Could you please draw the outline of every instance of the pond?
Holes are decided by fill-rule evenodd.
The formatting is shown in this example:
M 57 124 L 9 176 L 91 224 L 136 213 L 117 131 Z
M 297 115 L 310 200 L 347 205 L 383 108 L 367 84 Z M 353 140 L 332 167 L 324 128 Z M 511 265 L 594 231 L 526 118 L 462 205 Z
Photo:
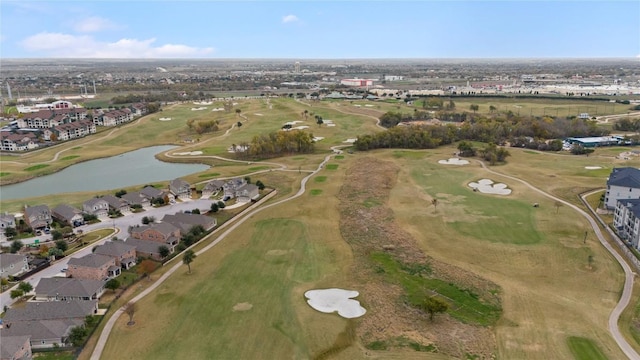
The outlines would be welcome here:
M 166 181 L 209 169 L 209 165 L 202 164 L 184 164 L 163 162 L 155 158 L 156 154 L 164 152 L 176 147 L 171 145 L 144 148 L 107 158 L 93 160 L 73 165 L 53 174 L 36 178 L 23 182 L 0 187 L 0 197 L 1 201 L 71 192 L 117 190 L 121 188 L 138 185 L 143 185 L 159 181 Z

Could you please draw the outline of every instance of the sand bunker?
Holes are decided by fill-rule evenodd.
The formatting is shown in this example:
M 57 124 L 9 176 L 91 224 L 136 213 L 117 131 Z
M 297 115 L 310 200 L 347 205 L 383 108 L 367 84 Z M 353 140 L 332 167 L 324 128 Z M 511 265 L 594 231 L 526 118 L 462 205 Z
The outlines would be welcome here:
M 173 155 L 201 155 L 204 153 L 201 151 L 193 151 L 191 152 L 185 152 L 173 153 Z
M 598 166 L 585 166 L 584 168 L 588 170 L 591 170 L 602 169 L 602 167 Z
M 199 102 L 193 102 L 194 105 L 210 105 L 214 102 L 210 102 L 203 101 Z
M 239 303 L 235 305 L 234 304 L 233 311 L 247 311 L 252 309 L 253 305 L 245 302 L 246 303 Z
M 466 165 L 470 163 L 468 162 L 470 161 L 457 158 L 450 158 L 447 160 L 439 160 L 438 162 L 439 164 L 452 165 Z
M 199 107 L 197 108 L 191 108 L 191 111 L 198 111 L 205 110 L 208 108 L 204 107 Z
M 325 313 L 332 313 L 337 311 L 340 316 L 344 318 L 356 318 L 366 314 L 366 309 L 361 306 L 359 301 L 351 299 L 360 295 L 357 291 L 346 290 L 335 288 L 330 289 L 314 290 L 310 290 L 304 293 L 309 305 L 316 310 Z
M 477 182 L 472 182 L 468 184 L 471 188 L 473 188 L 483 193 L 503 195 L 508 195 L 513 191 L 510 189 L 508 189 L 506 184 L 500 183 L 496 183 L 494 184 L 492 180 L 488 179 L 482 179 Z
M 311 140 L 314 142 L 320 141 L 324 139 L 324 137 L 315 137 Z
M 356 139 L 358 138 L 350 138 L 342 142 L 345 143 L 353 143 L 358 140 Z
M 210 111 L 216 112 L 219 111 L 225 111 L 225 109 L 223 108 L 215 108 Z
M 290 129 L 294 130 L 292 129 L 296 129 L 300 130 L 309 128 L 309 126 L 304 125 L 302 126 L 297 126 Z
M 287 122 L 283 125 L 293 125 L 304 122 L 302 121 L 290 121 L 288 122 Z
M 169 117 L 170 118 L 159 118 L 159 121 L 170 121 L 173 119 Z
M 334 127 L 337 125 L 335 124 L 331 123 L 326 125 L 328 127 Z
M 254 115 L 258 116 L 262 116 L 264 115 L 260 113 L 256 113 Z

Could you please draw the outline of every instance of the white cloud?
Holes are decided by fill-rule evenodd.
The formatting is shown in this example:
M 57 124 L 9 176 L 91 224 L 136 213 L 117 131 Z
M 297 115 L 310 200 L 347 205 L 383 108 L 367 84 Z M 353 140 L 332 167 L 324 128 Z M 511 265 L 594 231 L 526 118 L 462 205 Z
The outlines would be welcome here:
M 107 19 L 96 16 L 92 16 L 90 17 L 86 17 L 75 23 L 73 27 L 75 31 L 84 33 L 89 32 L 96 32 L 106 30 L 116 29 L 120 27 L 111 21 Z
M 282 22 L 284 23 L 288 23 L 295 22 L 299 21 L 298 17 L 292 14 L 288 15 L 287 15 L 282 18 Z
M 178 44 L 168 44 L 153 46 L 156 41 L 155 38 L 142 40 L 125 38 L 114 42 L 107 42 L 99 41 L 88 35 L 75 35 L 43 32 L 26 38 L 21 44 L 28 51 L 35 52 L 44 57 L 71 58 L 189 58 L 202 57 L 213 53 L 214 49 L 210 47 L 201 48 Z

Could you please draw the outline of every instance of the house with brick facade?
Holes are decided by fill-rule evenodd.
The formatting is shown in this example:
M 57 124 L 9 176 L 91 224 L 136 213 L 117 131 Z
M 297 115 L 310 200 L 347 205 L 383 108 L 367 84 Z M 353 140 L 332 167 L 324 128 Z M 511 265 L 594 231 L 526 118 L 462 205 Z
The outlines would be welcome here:
M 212 229 L 217 225 L 217 221 L 215 218 L 205 215 L 200 214 L 182 213 L 177 213 L 172 215 L 170 214 L 165 215 L 161 220 L 161 223 L 168 223 L 180 229 L 181 234 L 184 235 L 188 233 L 193 227 L 198 225 L 203 227 L 206 232 Z
M 101 280 L 105 281 L 109 279 L 117 277 L 121 272 L 121 267 L 116 265 L 116 260 L 112 257 L 104 255 L 92 253 L 79 258 L 73 258 L 69 260 L 68 265 L 67 276 L 78 279 Z
M 136 265 L 136 251 L 135 247 L 128 244 L 122 241 L 108 241 L 103 244 L 96 247 L 93 253 L 96 254 L 108 256 L 114 258 L 117 266 L 120 266 L 124 269 L 128 269 Z

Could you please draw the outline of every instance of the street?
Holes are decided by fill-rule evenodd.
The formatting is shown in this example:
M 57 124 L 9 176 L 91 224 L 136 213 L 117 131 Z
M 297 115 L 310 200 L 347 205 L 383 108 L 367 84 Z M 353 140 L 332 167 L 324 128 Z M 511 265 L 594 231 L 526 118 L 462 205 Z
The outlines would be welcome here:
M 81 230 L 85 233 L 95 230 L 107 228 L 117 228 L 116 236 L 121 240 L 127 239 L 128 233 L 128 228 L 131 226 L 142 225 L 142 218 L 152 216 L 159 222 L 165 214 L 173 214 L 186 211 L 190 211 L 197 208 L 203 213 L 209 210 L 213 202 L 218 200 L 210 200 L 196 199 L 157 208 L 151 208 L 145 211 L 138 213 L 131 213 L 122 217 L 114 219 L 110 219 L 97 223 L 78 227 L 74 230 Z M 107 237 L 96 242 L 54 263 L 49 267 L 23 280 L 30 283 L 35 289 L 41 278 L 50 277 L 60 274 L 62 269 L 67 267 L 67 264 L 70 258 L 78 258 L 90 254 L 95 246 L 100 245 L 113 237 Z M 0 308 L 4 308 L 4 306 L 10 306 L 16 301 L 10 298 L 10 289 L 6 289 L 0 296 Z M 21 240 L 25 244 L 33 244 L 36 238 L 41 240 L 46 237 L 40 236 Z M 2 243 L 3 246 L 8 246 L 10 243 Z

